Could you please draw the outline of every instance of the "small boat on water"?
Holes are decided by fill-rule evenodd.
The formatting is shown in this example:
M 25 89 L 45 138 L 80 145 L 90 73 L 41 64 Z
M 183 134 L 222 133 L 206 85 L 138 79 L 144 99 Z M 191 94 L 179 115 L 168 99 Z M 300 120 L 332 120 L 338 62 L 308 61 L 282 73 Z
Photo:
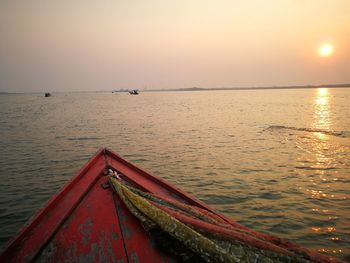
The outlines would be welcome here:
M 139 95 L 138 89 L 137 91 L 136 89 L 134 90 L 129 91 L 129 94 L 134 95 Z
M 337 262 L 336 259 L 310 251 L 286 240 L 254 231 L 237 223 L 168 183 L 132 164 L 108 149 L 102 149 L 58 192 L 7 245 L 0 257 L 0 262 L 170 262 L 327 262 Z
M 45 93 L 45 97 L 50 97 L 51 95 L 51 93 L 47 92 Z

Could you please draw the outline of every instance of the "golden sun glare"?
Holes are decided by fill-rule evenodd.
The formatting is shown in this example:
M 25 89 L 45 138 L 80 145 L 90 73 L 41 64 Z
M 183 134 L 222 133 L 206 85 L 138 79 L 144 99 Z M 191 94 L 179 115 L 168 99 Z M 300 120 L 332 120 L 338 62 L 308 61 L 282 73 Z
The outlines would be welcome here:
M 324 44 L 320 46 L 318 52 L 320 56 L 324 57 L 328 57 L 332 55 L 334 51 L 334 49 L 333 45 L 329 44 Z

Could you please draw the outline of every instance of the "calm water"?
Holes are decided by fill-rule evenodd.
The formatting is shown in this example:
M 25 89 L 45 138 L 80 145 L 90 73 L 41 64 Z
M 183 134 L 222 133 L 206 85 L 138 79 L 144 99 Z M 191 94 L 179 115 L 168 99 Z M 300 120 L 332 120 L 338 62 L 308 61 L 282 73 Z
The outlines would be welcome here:
M 0 245 L 5 242 L 18 231 L 21 226 L 101 147 L 108 147 L 152 173 L 169 181 L 245 225 L 254 229 L 288 238 L 310 248 L 350 261 L 350 89 L 325 89 L 291 90 L 178 92 L 142 93 L 138 96 L 106 93 L 88 93 L 54 94 L 49 99 L 39 95 L 0 95 Z

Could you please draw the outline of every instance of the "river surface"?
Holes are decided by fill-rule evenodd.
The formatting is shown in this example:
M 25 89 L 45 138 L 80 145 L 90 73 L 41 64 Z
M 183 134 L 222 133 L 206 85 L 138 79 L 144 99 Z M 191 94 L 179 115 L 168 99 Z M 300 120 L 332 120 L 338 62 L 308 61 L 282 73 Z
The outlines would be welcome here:
M 51 196 L 61 188 L 100 147 L 108 147 L 139 166 L 168 181 L 224 213 L 240 223 L 257 230 L 287 238 L 312 249 L 350 261 L 350 88 L 340 89 L 321 88 L 317 89 L 175 92 L 144 92 L 135 97 L 124 93 L 54 93 L 52 97 L 44 98 L 42 94 L 0 95 L 0 246 L 4 244 Z

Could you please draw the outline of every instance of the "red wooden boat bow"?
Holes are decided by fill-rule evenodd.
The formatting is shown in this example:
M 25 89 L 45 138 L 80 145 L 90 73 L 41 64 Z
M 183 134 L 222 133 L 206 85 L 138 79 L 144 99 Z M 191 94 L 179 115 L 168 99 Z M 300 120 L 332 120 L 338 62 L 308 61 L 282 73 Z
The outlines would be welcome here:
M 0 262 L 163 262 L 174 262 L 174 258 L 169 254 L 157 249 L 151 236 L 142 226 L 139 220 L 127 207 L 119 195 L 113 192 L 107 170 L 112 169 L 122 175 L 127 184 L 144 192 L 150 193 L 152 198 L 196 215 L 197 219 L 193 219 L 185 213 L 179 212 L 152 201 L 148 201 L 154 205 L 154 209 L 161 209 L 177 220 L 202 231 L 223 235 L 229 238 L 242 238 L 241 242 L 251 242 L 254 247 L 256 243 L 264 248 L 265 242 L 272 250 L 291 251 L 298 251 L 314 262 L 336 262 L 336 260 L 300 247 L 290 242 L 268 235 L 259 233 L 240 225 L 166 182 L 155 177 L 125 160 L 118 155 L 107 149 L 101 149 L 64 187 L 61 191 L 54 196 L 8 244 L 0 256 Z M 209 224 L 197 218 L 210 216 Z M 219 224 L 212 225 L 211 220 Z

